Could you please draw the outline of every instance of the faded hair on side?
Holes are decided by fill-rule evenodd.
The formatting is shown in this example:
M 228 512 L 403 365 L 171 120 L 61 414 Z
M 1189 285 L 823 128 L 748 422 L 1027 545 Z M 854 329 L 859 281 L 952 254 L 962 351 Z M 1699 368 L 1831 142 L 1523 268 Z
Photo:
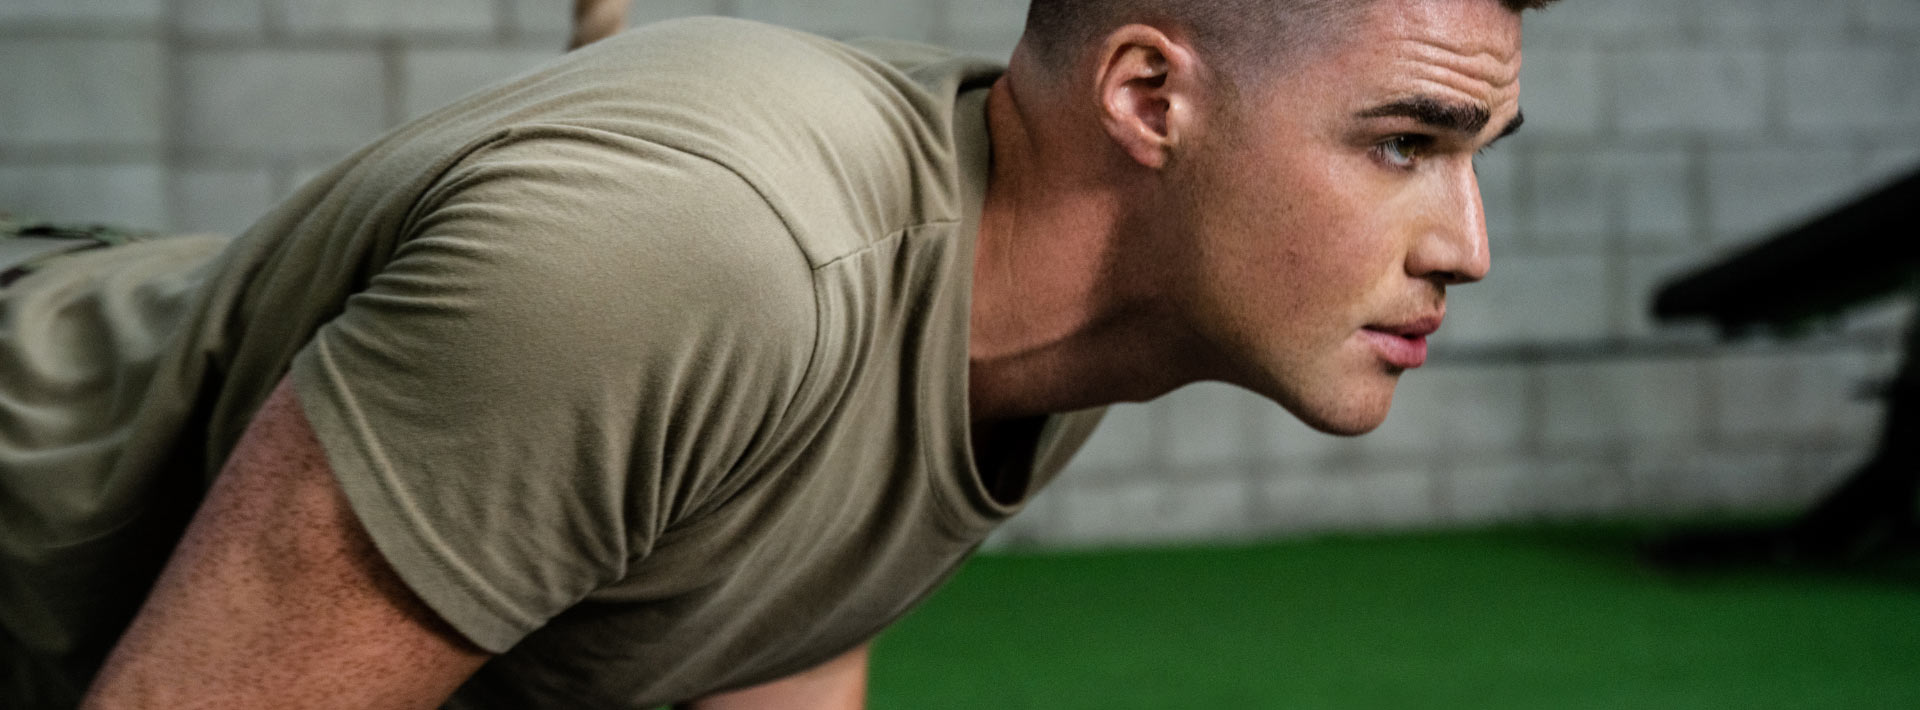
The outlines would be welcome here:
M 1203 51 L 1229 65 L 1243 68 L 1259 59 L 1290 52 L 1341 31 L 1344 23 L 1366 8 L 1371 0 L 1030 0 L 1023 39 L 1046 65 L 1058 67 L 1071 63 L 1079 51 L 1117 27 L 1136 22 L 1181 29 L 1191 34 L 1191 40 Z M 1517 13 L 1546 6 L 1557 0 L 1499 0 L 1508 9 Z

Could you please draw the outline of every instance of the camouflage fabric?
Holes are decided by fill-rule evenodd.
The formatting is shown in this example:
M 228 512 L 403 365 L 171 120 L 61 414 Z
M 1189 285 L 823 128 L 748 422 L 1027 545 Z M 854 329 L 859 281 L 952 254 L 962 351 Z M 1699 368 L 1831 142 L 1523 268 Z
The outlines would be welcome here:
M 21 217 L 0 209 L 0 288 L 8 285 L 55 258 L 73 252 L 145 240 L 158 236 L 157 232 L 133 230 L 102 224 L 57 223 Z

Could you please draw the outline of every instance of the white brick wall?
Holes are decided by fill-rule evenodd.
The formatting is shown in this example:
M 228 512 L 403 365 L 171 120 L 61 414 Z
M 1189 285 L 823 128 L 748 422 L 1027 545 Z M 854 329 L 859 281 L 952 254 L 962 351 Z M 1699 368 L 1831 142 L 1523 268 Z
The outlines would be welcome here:
M 1589 136 L 1600 132 L 1605 125 L 1606 114 L 1602 111 L 1601 82 L 1595 81 L 1602 71 L 1602 52 L 1571 45 L 1565 48 L 1529 44 L 1525 50 L 1521 78 L 1525 116 L 1524 130 L 1530 135 Z
M 1617 146 L 1570 149 L 1545 148 L 1533 152 L 1523 244 L 1533 246 L 1541 253 L 1601 255 L 1622 247 L 1634 250 L 1672 251 L 1692 246 L 1695 217 L 1690 198 L 1692 161 L 1684 153 Z
M 1818 473 L 1830 481 L 1834 470 L 1845 470 L 1834 461 L 1796 457 L 1790 451 L 1740 448 L 1642 447 L 1630 452 L 1626 466 L 1630 495 L 1635 508 L 1653 514 L 1685 514 L 1712 511 L 1745 511 L 1783 509 L 1804 504 L 1810 500 L 1805 487 L 1794 484 L 1795 477 Z
M 1920 141 L 1886 140 L 1866 140 L 1859 151 L 1862 162 L 1860 167 L 1861 179 L 1857 182 L 1862 186 L 1884 184 L 1912 172 L 1915 165 L 1920 165 Z
M 1712 237 L 1722 243 L 1745 243 L 1767 235 L 1773 230 L 1795 226 L 1833 202 L 1861 188 L 1862 171 L 1851 150 L 1832 147 L 1804 147 L 1756 146 L 1712 151 L 1707 156 L 1707 211 Z
M 1660 285 L 1694 271 L 1706 262 L 1698 253 L 1634 254 L 1625 259 L 1620 277 L 1621 306 L 1618 312 L 1620 332 L 1625 337 L 1639 339 L 1683 336 L 1702 342 L 1714 333 L 1713 325 L 1702 322 L 1670 324 L 1656 322 L 1652 316 L 1652 296 Z
M 1531 252 L 1599 256 L 1611 251 L 1610 237 L 1615 214 L 1617 180 L 1608 174 L 1609 168 L 1631 161 L 1610 161 L 1611 151 L 1598 149 L 1574 150 L 1535 150 L 1527 188 L 1529 200 L 1525 227 L 1518 241 Z
M 848 38 L 867 36 L 885 36 L 900 39 L 926 41 L 933 39 L 938 8 L 936 4 L 927 2 L 875 2 L 871 0 L 811 0 L 807 2 L 793 2 L 789 0 L 734 0 L 734 10 L 742 17 L 811 31 L 835 37 Z
M 1279 471 L 1258 480 L 1253 489 L 1259 508 L 1255 531 L 1265 534 L 1300 534 L 1326 531 L 1391 529 L 1430 525 L 1436 518 L 1436 478 L 1430 469 L 1417 466 L 1369 466 L 1355 470 L 1309 471 Z
M 297 35 L 365 34 L 411 36 L 447 34 L 460 35 L 491 35 L 496 27 L 494 15 L 496 8 L 495 0 L 272 0 L 270 7 L 288 30 Z
M 1763 41 L 1777 39 L 1805 40 L 1815 38 L 1839 41 L 1849 24 L 1848 2 L 1832 2 L 1825 8 L 1815 8 L 1801 0 L 1694 0 L 1690 9 L 1700 17 L 1697 26 L 1705 37 L 1712 39 L 1724 38 L 1743 41 Z
M 1840 352 L 1805 355 L 1796 353 L 1737 354 L 1724 358 L 1711 374 L 1718 401 L 1717 435 L 1728 443 L 1747 444 L 1787 441 L 1818 445 L 1870 442 L 1878 433 L 1880 402 L 1859 396 L 1863 386 L 1875 381 L 1883 381 L 1892 375 L 1892 364 L 1882 353 Z
M 195 37 L 252 38 L 263 36 L 267 23 L 267 13 L 259 0 L 174 0 L 173 23 L 184 34 Z
M 1379 440 L 1369 437 L 1353 437 L 1330 435 L 1313 429 L 1276 404 L 1263 402 L 1255 407 L 1256 428 L 1255 439 L 1257 471 L 1264 473 L 1288 471 L 1309 472 L 1326 470 L 1330 467 L 1349 464 L 1366 458 L 1370 451 L 1380 448 Z
M 995 544 L 1110 544 L 1633 513 L 1677 514 L 1797 504 L 1817 494 L 1870 448 L 1879 405 L 1849 397 L 1858 380 L 1887 374 L 1894 364 L 1885 344 L 1750 344 L 1717 350 L 1707 327 L 1655 325 L 1647 315 L 1652 290 L 1678 271 L 1778 230 L 1842 197 L 1920 165 L 1920 2 L 1913 0 L 1571 0 L 1528 19 L 1523 101 L 1528 127 L 1477 161 L 1496 263 L 1487 282 L 1451 289 L 1450 317 L 1429 367 L 1406 375 L 1389 421 L 1372 435 L 1348 439 L 1314 432 L 1268 401 L 1218 384 L 1193 385 L 1151 405 L 1119 405 L 1063 479 L 995 537 Z M 557 55 L 567 35 L 569 0 L 5 0 L 0 18 L 0 208 L 57 218 L 233 232 L 334 159 L 395 124 Z M 1010 52 L 1024 18 L 1024 0 L 639 0 L 631 11 L 634 24 L 694 14 L 740 15 L 840 36 L 877 35 L 936 41 L 993 57 Z M 1867 312 L 1844 333 L 1887 334 L 1912 312 L 1896 305 Z
M 1255 413 L 1259 408 L 1272 406 L 1269 402 L 1244 390 L 1217 382 L 1204 382 L 1187 386 L 1165 397 L 1161 406 L 1165 409 L 1171 432 L 1167 445 L 1169 470 L 1182 472 L 1209 467 L 1228 467 L 1246 464 L 1250 454 L 1257 450 L 1255 443 L 1257 421 Z
M 345 153 L 379 134 L 387 125 L 384 61 L 380 57 L 347 50 L 214 49 L 189 52 L 182 61 L 183 84 L 180 93 L 184 124 L 179 138 L 190 151 L 225 151 L 254 156 L 333 155 Z
M 1684 131 L 1711 131 L 1718 135 L 1758 134 L 1767 125 L 1767 54 L 1762 50 L 1741 45 L 1723 47 L 1648 50 L 1613 54 L 1609 65 L 1611 88 L 1617 98 L 1612 124 L 1621 131 L 1630 134 L 1668 134 Z
M 511 0 L 506 5 L 507 11 L 503 20 L 513 33 L 523 37 L 546 42 L 556 47 L 563 47 L 569 33 L 571 0 Z M 647 14 L 656 6 L 676 6 L 683 3 L 662 0 L 658 2 L 636 2 L 631 12 L 636 15 Z M 713 5 L 712 1 L 698 4 Z
M 1543 366 L 1541 374 L 1544 396 L 1541 425 L 1543 445 L 1553 452 L 1618 446 L 1625 442 L 1642 443 L 1684 442 L 1702 439 L 1712 431 L 1708 389 L 1703 386 L 1707 366 L 1696 358 L 1662 359 L 1560 363 Z
M 942 5 L 939 21 L 940 29 L 938 37 L 943 44 L 985 56 L 1002 59 L 1010 55 L 1023 27 L 1027 3 L 1023 0 L 950 0 Z
M 1110 407 L 1101 424 L 1074 460 L 1075 468 L 1104 475 L 1116 472 L 1133 473 L 1144 467 L 1161 468 L 1165 459 L 1166 419 L 1163 415 L 1166 405 L 1120 404 Z
M 159 225 L 168 223 L 163 167 L 157 162 L 128 162 L 124 163 L 35 165 L 31 164 L 0 165 L 0 196 L 4 196 L 7 211 L 48 220 L 129 225 Z
M 1439 360 L 1428 367 L 1402 375 L 1390 415 L 1378 429 L 1355 442 L 1371 456 L 1392 456 L 1418 459 L 1455 458 L 1479 452 L 1516 450 L 1525 446 L 1530 430 L 1529 373 L 1520 368 L 1450 366 Z
M 1436 519 L 1456 524 L 1482 524 L 1501 521 L 1568 518 L 1590 518 L 1624 513 L 1634 508 L 1631 487 L 1616 457 L 1588 452 L 1577 452 L 1540 456 L 1524 454 L 1476 459 L 1447 466 L 1435 480 L 1437 503 Z
M 430 112 L 482 87 L 519 74 L 559 56 L 563 49 L 563 44 L 542 47 L 477 49 L 469 48 L 439 48 L 412 50 L 404 53 L 400 89 L 402 118 L 414 118 Z
M 1252 521 L 1248 479 L 1242 475 L 1224 471 L 1177 485 L 1150 479 L 1085 483 L 1068 481 L 1046 494 L 1054 498 L 1048 529 L 1035 532 L 1038 539 L 1052 544 L 1091 545 L 1126 543 L 1232 539 L 1250 536 Z
M 1491 248 L 1496 253 L 1504 253 L 1508 246 L 1514 244 L 1518 235 L 1524 233 L 1519 202 L 1520 151 L 1504 146 L 1495 146 L 1475 158 L 1476 177 L 1481 193 Z
M 1579 46 L 1599 43 L 1673 41 L 1684 37 L 1693 24 L 1688 3 L 1669 0 L 1606 0 L 1598 2 L 1564 2 L 1550 11 L 1526 19 L 1527 46 Z
M 1609 302 L 1610 266 L 1605 260 L 1576 256 L 1537 256 L 1496 251 L 1492 273 L 1485 282 L 1450 289 L 1447 322 L 1433 341 L 1446 345 L 1492 342 L 1526 342 L 1586 340 L 1609 332 Z
M 1903 37 L 1910 38 L 1912 33 L 1920 30 L 1920 4 L 1909 0 L 1859 0 L 1856 24 L 1869 36 Z
M 170 203 L 173 208 L 171 223 L 179 230 L 193 232 L 207 232 L 232 235 L 240 233 L 273 204 L 277 193 L 273 171 L 260 167 L 243 167 L 187 166 L 174 169 L 171 175 Z
M 1790 128 L 1815 135 L 1834 130 L 1911 129 L 1920 128 L 1920 81 L 1915 81 L 1914 68 L 1920 61 L 1920 52 L 1907 42 L 1883 42 L 1870 46 L 1790 48 L 1783 59 L 1785 120 Z
M 97 39 L 31 38 L 0 43 L 0 144 L 17 147 L 109 145 L 120 148 L 158 148 L 164 140 L 163 90 L 164 50 L 158 39 Z
M 0 5 L 0 27 L 26 29 L 32 28 L 87 29 L 98 31 L 102 29 L 118 29 L 130 26 L 138 27 L 157 23 L 163 15 L 165 0 L 8 0 Z

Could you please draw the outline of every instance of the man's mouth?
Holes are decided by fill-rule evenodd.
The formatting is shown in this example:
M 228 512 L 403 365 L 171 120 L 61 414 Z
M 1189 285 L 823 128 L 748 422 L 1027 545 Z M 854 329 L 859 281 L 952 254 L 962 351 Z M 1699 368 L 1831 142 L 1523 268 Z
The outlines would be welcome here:
M 1440 327 L 1441 316 L 1430 316 L 1394 324 L 1368 325 L 1361 330 L 1362 335 L 1387 364 L 1397 369 L 1412 369 L 1423 365 L 1427 356 L 1427 337 Z

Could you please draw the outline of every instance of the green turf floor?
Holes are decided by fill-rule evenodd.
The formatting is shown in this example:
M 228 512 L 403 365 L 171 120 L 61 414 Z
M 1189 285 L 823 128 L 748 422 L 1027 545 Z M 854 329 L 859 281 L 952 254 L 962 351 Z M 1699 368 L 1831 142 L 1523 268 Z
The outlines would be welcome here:
M 1633 545 L 1644 533 L 1623 527 L 1494 531 L 1124 552 L 984 555 L 970 562 L 945 589 L 879 640 L 873 662 L 871 706 L 874 710 L 1143 708 L 1512 709 L 1920 709 L 1920 565 L 1890 564 L 1855 570 L 1751 569 L 1677 575 L 1655 571 L 1635 560 Z

